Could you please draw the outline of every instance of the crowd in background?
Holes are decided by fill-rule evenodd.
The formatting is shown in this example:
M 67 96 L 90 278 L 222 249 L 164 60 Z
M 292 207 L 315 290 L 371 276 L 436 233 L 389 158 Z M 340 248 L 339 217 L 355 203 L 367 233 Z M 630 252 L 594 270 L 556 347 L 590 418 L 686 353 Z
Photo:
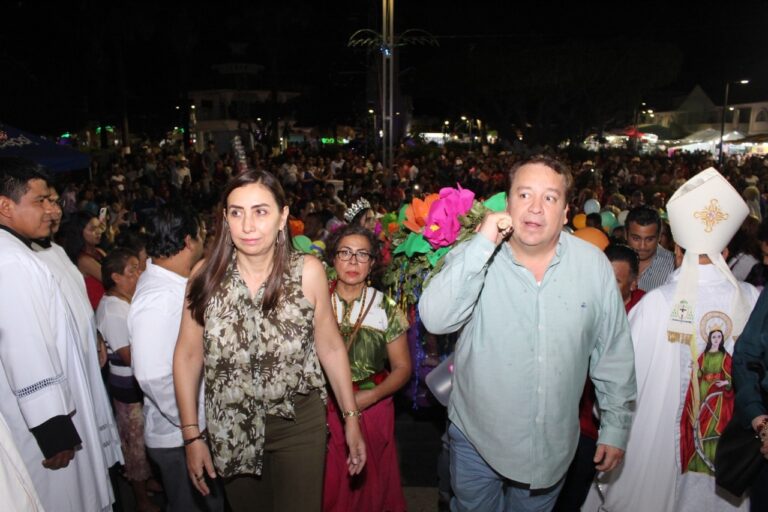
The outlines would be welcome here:
M 247 154 L 245 163 L 228 150 L 209 143 L 203 152 L 148 146 L 93 168 L 88 180 L 80 174 L 60 175 L 54 182 L 53 198 L 62 210 L 52 237 L 84 277 L 87 294 L 102 335 L 126 342 L 100 346 L 102 365 L 109 356 L 109 390 L 120 405 L 115 411 L 123 445 L 128 476 L 142 510 L 155 510 L 146 493 L 159 488 L 146 461 L 142 439 L 141 391 L 132 379 L 131 356 L 126 333 L 105 334 L 127 320 L 128 309 L 120 300 L 134 296 L 139 275 L 156 262 L 182 254 L 186 277 L 196 262 L 215 245 L 225 246 L 220 199 L 233 179 L 250 172 L 267 171 L 280 181 L 289 210 L 289 235 L 308 237 L 317 253 L 331 246 L 325 260 L 338 271 L 354 261 L 354 290 L 368 290 L 368 274 L 377 283 L 376 239 L 365 240 L 364 231 L 382 232 L 376 220 L 419 197 L 459 185 L 482 199 L 509 189 L 508 170 L 527 155 L 491 150 L 472 152 L 458 147 L 402 146 L 391 169 L 385 168 L 375 154 L 360 154 L 352 150 L 308 151 L 295 147 L 278 156 L 266 158 L 258 153 Z M 638 253 L 640 273 L 644 273 L 650 260 L 657 258 L 656 245 L 673 252 L 674 246 L 664 206 L 676 190 L 691 177 L 716 164 L 710 154 L 642 155 L 619 152 L 580 154 L 560 152 L 555 156 L 571 168 L 575 184 L 569 201 L 567 229 L 605 249 L 610 244 L 628 244 Z M 722 173 L 743 197 L 750 214 L 730 243 L 728 265 L 737 278 L 762 288 L 768 275 L 768 222 L 764 221 L 768 204 L 768 159 L 761 156 L 737 156 L 726 160 Z M 168 207 L 179 207 L 191 216 L 189 233 L 182 233 L 177 251 L 165 256 L 157 248 L 147 247 L 147 235 L 158 231 L 157 219 L 167 215 Z M 661 226 L 654 234 L 652 251 L 645 258 L 638 242 L 630 240 L 629 222 L 641 226 L 656 225 L 660 218 Z M 435 365 L 451 345 L 443 340 L 438 344 L 425 332 L 427 365 Z M 332 236 L 347 224 L 358 224 L 361 231 L 344 235 L 355 242 L 337 251 L 340 240 Z M 358 333 L 348 317 L 353 307 L 344 302 L 345 317 L 336 321 L 342 326 L 347 321 L 346 343 Z M 407 321 L 399 318 L 393 331 L 405 351 Z M 363 279 L 356 270 L 363 262 L 370 267 Z M 599 231 L 601 240 L 585 234 L 585 227 Z M 410 359 L 390 352 L 389 360 Z M 386 303 L 378 306 L 394 319 Z M 669 268 L 656 286 L 662 284 L 673 267 Z M 642 209 L 654 212 L 646 220 Z M 398 386 L 402 386 L 405 376 L 399 375 Z M 338 463 L 344 473 L 343 454 Z M 399 476 L 391 479 L 399 488 Z
M 507 169 L 524 156 L 501 151 L 471 152 L 459 147 L 446 149 L 433 146 L 403 147 L 397 154 L 392 169 L 385 169 L 377 155 L 344 150 L 304 151 L 299 148 L 290 148 L 280 156 L 265 158 L 256 152 L 248 154 L 248 167 L 269 172 L 278 177 L 286 193 L 292 222 L 291 235 L 304 234 L 311 240 L 323 240 L 344 221 L 343 212 L 360 197 L 366 198 L 377 216 L 396 211 L 414 198 L 437 192 L 442 188 L 459 186 L 473 191 L 478 199 L 505 190 Z M 219 148 L 210 142 L 204 152 L 146 147 L 97 168 L 92 180 L 83 180 L 80 175 L 67 176 L 59 184 L 65 220 L 80 212 L 97 218 L 101 212 L 104 235 L 100 248 L 112 247 L 120 233 L 137 231 L 158 207 L 166 203 L 190 205 L 210 226 L 221 190 L 230 178 L 239 172 L 238 161 L 229 148 Z M 710 153 L 681 153 L 671 156 L 661 154 L 637 156 L 626 152 L 584 153 L 577 155 L 561 152 L 555 155 L 571 167 L 576 181 L 568 212 L 570 227 L 577 214 L 585 212 L 585 203 L 594 198 L 602 211 L 612 212 L 619 221 L 605 228 L 616 241 L 625 241 L 624 212 L 640 205 L 650 206 L 662 214 L 661 246 L 671 250 L 673 246 L 663 208 L 676 189 L 689 178 L 705 168 L 718 165 Z M 722 173 L 742 195 L 750 207 L 750 217 L 732 243 L 730 255 L 746 254 L 739 267 L 763 260 L 758 241 L 768 239 L 768 230 L 761 226 L 768 203 L 768 160 L 763 156 L 736 156 L 725 161 Z M 762 272 L 750 277 L 749 281 L 762 286 Z M 209 229 L 208 236 L 213 238 L 215 231 Z

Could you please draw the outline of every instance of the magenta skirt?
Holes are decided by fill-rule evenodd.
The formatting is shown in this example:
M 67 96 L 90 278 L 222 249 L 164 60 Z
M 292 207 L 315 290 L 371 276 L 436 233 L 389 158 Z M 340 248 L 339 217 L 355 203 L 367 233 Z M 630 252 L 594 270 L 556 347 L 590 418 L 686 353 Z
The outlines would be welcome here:
M 323 511 L 328 512 L 405 512 L 406 504 L 402 489 L 394 433 L 394 407 L 392 397 L 388 397 L 363 411 L 360 421 L 361 429 L 366 445 L 367 462 L 362 472 L 354 477 L 349 476 L 346 460 L 348 455 L 342 421 L 334 400 L 329 396 L 327 420 L 330 433 L 326 460 L 323 499 Z

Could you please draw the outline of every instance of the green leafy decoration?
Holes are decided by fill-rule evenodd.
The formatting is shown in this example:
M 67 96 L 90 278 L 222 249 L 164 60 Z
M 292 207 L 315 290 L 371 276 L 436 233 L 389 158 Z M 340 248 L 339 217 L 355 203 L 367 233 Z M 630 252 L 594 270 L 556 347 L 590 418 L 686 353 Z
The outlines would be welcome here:
M 452 247 L 443 247 L 427 254 L 427 258 L 431 266 L 433 267 L 440 261 L 442 257 L 450 251 Z
M 391 235 L 392 258 L 383 275 L 383 282 L 389 293 L 393 297 L 404 307 L 415 304 L 423 289 L 429 282 L 445 265 L 445 255 L 457 246 L 474 236 L 476 229 L 487 214 L 493 211 L 503 211 L 506 207 L 506 193 L 498 193 L 484 202 L 474 201 L 470 210 L 464 215 L 459 216 L 460 230 L 455 242 L 449 246 L 434 250 L 421 234 L 411 232 L 402 226 L 406 205 L 400 211 L 400 228 Z
M 499 192 L 493 196 L 488 199 L 483 203 L 485 207 L 492 211 L 497 212 L 505 211 L 507 200 L 505 192 Z
M 425 254 L 431 251 L 432 249 L 431 245 L 424 238 L 422 234 L 414 233 L 410 233 L 405 242 L 397 246 L 393 253 L 396 254 L 405 253 L 408 258 L 412 257 L 416 254 Z

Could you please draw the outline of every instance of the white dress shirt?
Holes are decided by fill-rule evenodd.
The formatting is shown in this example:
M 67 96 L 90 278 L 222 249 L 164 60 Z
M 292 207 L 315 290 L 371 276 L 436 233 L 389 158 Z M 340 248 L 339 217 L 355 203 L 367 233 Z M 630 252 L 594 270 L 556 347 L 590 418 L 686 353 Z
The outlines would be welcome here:
M 135 377 L 144 393 L 145 445 L 151 448 L 169 448 L 180 447 L 183 443 L 178 409 L 175 396 L 173 380 L 173 357 L 183 309 L 187 278 L 153 264 L 148 260 L 146 271 L 140 276 L 128 315 L 128 328 L 132 353 L 132 366 Z M 201 430 L 205 429 L 203 399 L 203 386 L 201 382 L 198 404 L 198 423 Z

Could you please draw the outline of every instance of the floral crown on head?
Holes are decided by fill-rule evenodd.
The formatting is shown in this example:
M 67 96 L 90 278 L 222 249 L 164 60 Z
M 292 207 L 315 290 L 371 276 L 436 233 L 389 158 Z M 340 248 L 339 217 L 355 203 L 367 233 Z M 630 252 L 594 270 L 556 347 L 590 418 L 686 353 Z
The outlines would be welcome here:
M 371 208 L 371 204 L 364 198 L 362 197 L 355 202 L 346 210 L 344 214 L 344 218 L 347 223 L 351 223 L 354 218 L 362 211 Z

